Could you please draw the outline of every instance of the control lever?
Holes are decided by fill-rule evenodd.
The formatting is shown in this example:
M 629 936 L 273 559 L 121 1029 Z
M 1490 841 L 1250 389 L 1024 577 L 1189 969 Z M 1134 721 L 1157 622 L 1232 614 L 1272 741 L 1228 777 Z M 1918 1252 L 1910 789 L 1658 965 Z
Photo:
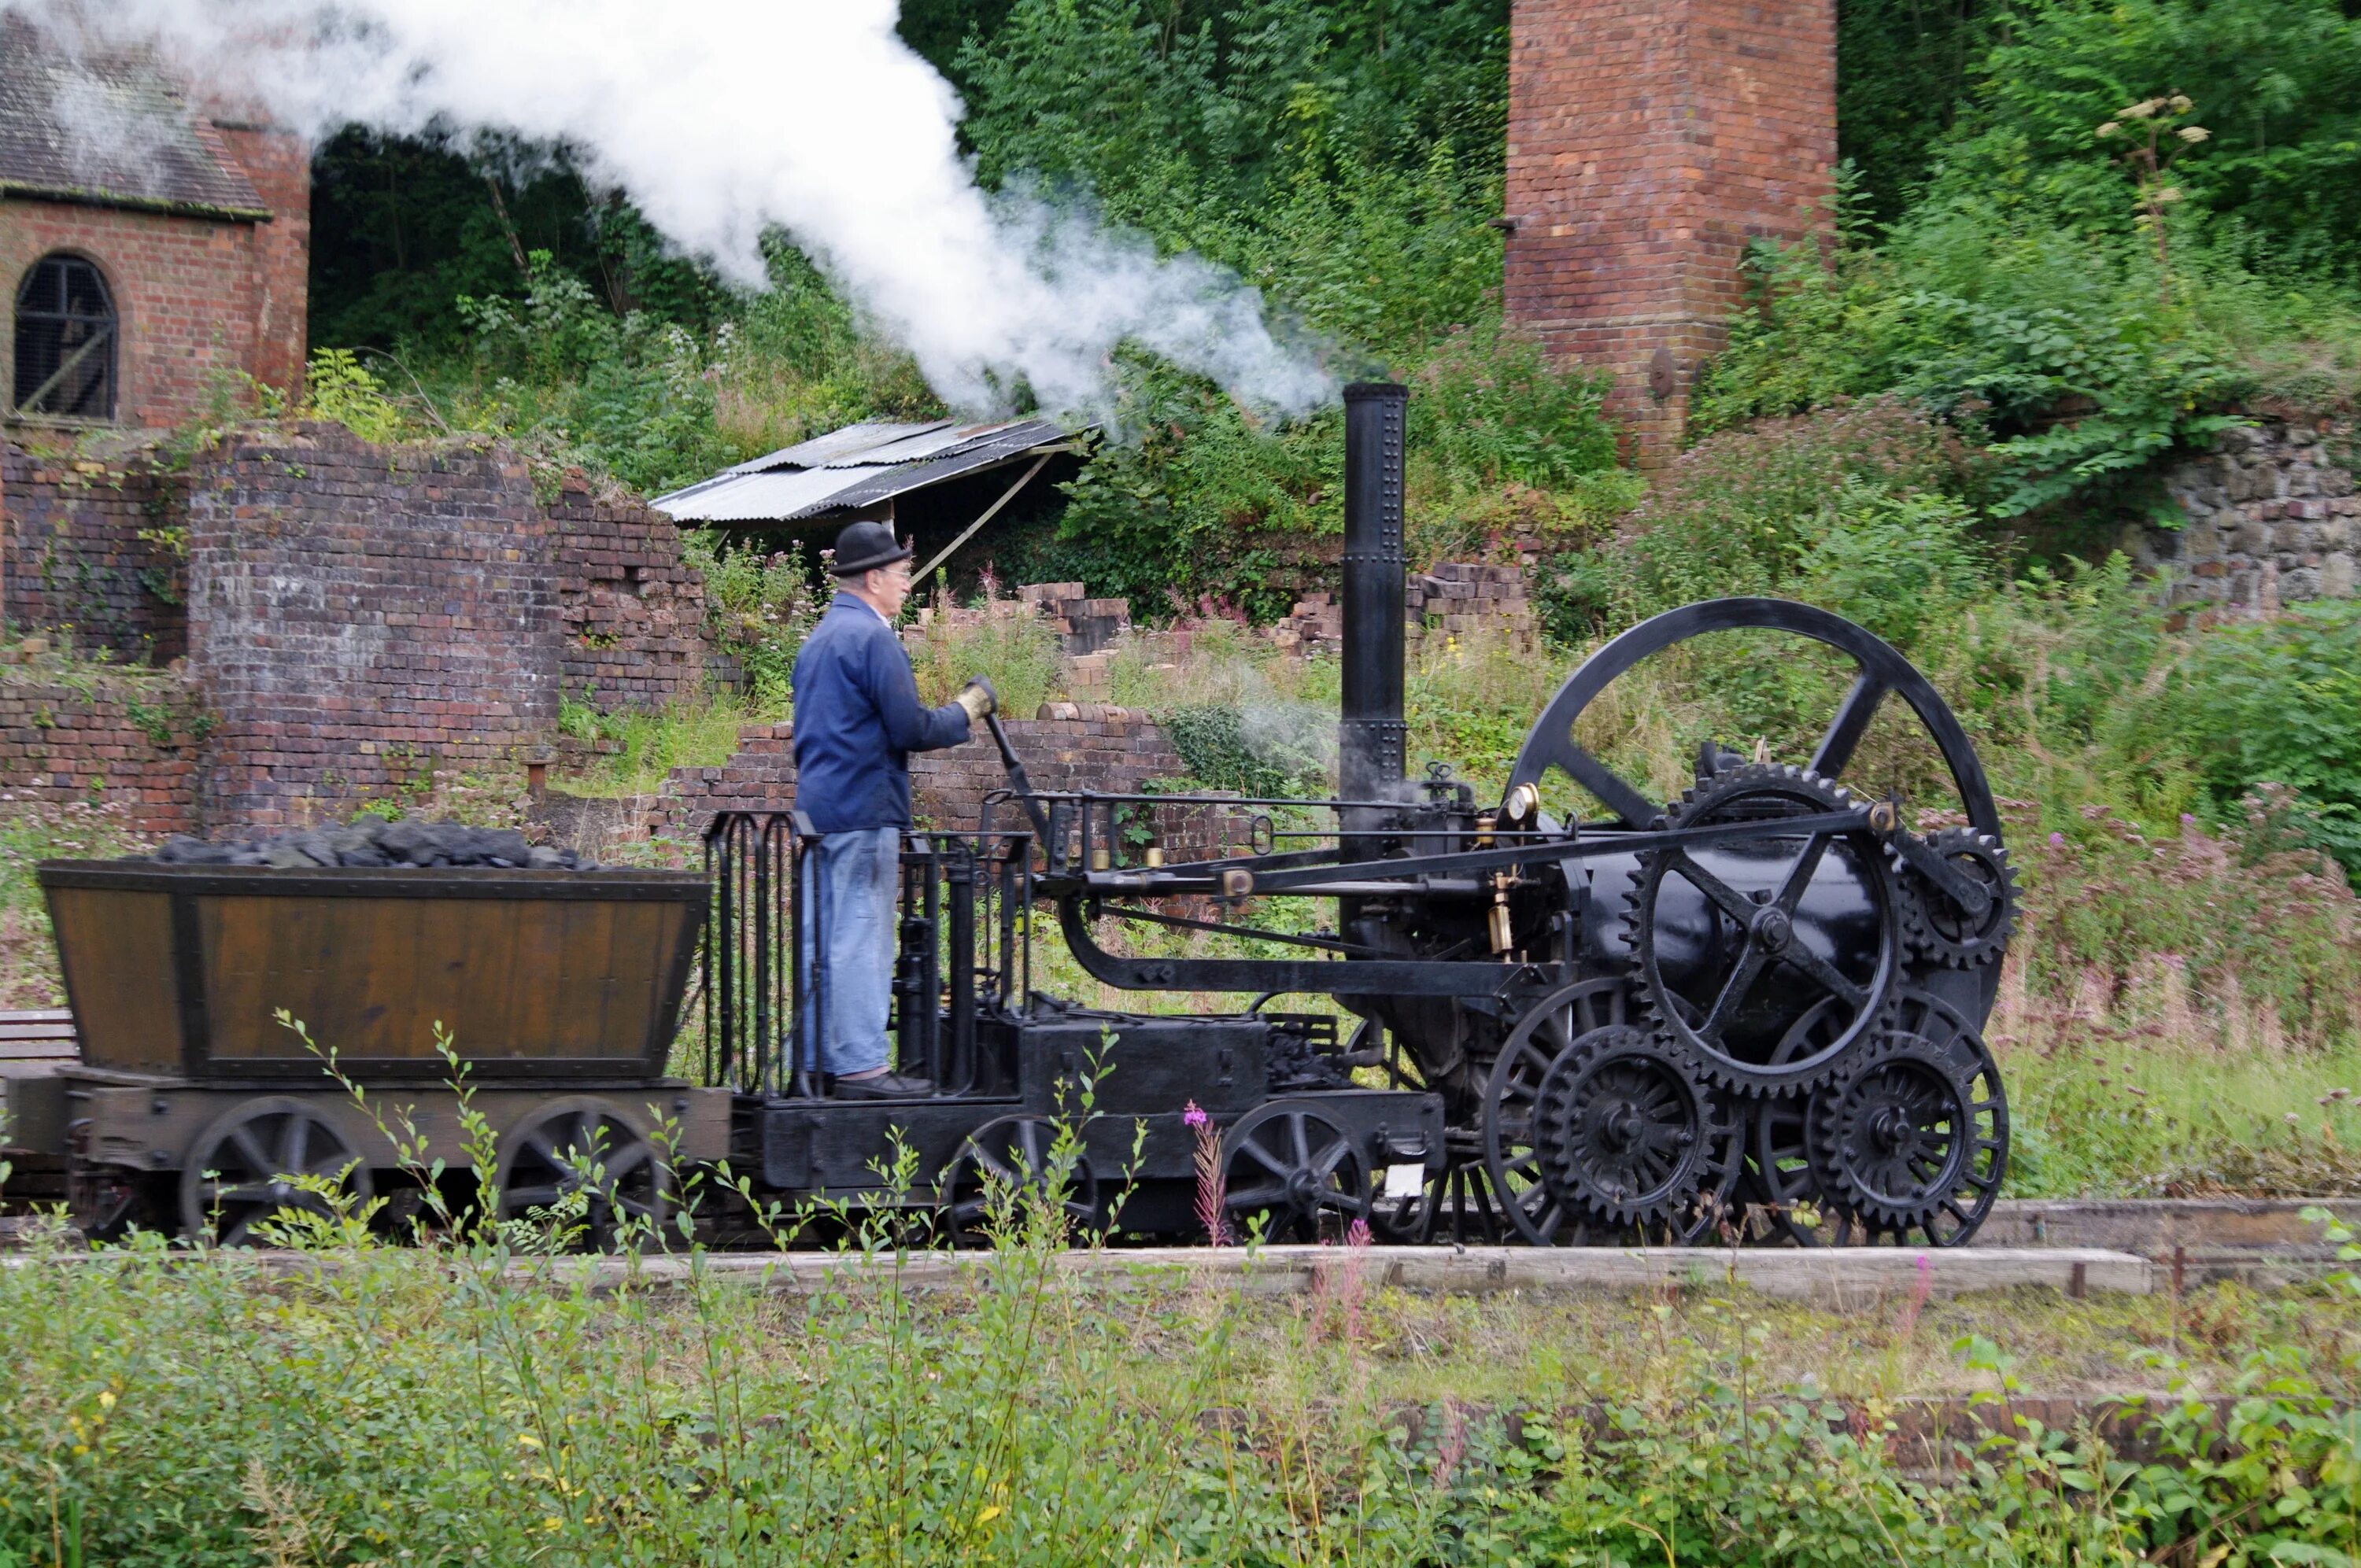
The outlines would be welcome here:
M 998 750 L 1012 787 L 1023 806 L 1035 831 L 1037 840 L 1047 851 L 1052 841 L 1048 819 L 1036 795 L 1024 765 L 1014 751 L 996 710 L 984 713 L 984 721 Z

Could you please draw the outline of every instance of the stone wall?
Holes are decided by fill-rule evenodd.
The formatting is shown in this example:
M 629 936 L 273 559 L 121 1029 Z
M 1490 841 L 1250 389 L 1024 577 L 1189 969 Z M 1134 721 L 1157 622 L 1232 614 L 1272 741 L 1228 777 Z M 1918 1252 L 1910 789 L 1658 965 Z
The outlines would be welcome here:
M 87 652 L 104 647 L 119 661 L 162 664 L 186 651 L 183 562 L 168 538 L 183 515 L 186 489 L 181 477 L 160 469 L 146 455 L 113 461 L 35 454 L 8 442 L 0 444 L 0 610 L 11 627 L 52 631 L 71 627 L 74 646 Z
M 2176 602 L 2239 613 L 2269 614 L 2290 603 L 2323 597 L 2349 598 L 2356 593 L 2356 559 L 2361 559 L 2361 496 L 2356 496 L 2356 467 L 2361 465 L 2361 433 L 2351 422 L 2265 421 L 2253 428 L 2225 432 L 2215 452 L 2185 460 L 2168 472 L 2167 489 L 2189 519 L 2181 530 L 2142 529 L 2128 542 L 2141 565 L 2172 572 Z
M 49 806 L 98 805 L 116 809 L 131 830 L 151 836 L 195 830 L 198 824 L 195 785 L 197 741 L 192 731 L 190 695 L 170 679 L 118 674 L 93 681 L 85 669 L 70 674 L 57 667 L 43 650 L 0 650 L 0 791 L 12 802 Z

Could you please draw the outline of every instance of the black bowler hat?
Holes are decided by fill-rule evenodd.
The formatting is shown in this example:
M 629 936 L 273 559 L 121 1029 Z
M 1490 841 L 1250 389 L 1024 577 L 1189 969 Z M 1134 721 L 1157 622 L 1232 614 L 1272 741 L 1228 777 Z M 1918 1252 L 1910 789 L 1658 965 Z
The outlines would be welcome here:
M 829 569 L 836 577 L 853 576 L 912 556 L 913 549 L 896 542 L 890 525 L 868 520 L 851 523 L 839 534 Z

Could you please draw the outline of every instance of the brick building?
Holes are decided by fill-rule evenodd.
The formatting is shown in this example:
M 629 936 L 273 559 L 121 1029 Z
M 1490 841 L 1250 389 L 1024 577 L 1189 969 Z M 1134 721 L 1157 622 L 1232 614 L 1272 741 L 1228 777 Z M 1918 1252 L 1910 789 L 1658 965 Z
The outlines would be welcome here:
M 274 387 L 293 387 L 304 363 L 310 196 L 308 151 L 302 140 L 224 104 L 192 102 L 146 56 L 66 51 L 21 16 L 0 12 L 0 300 L 10 307 L 9 331 L 0 334 L 0 421 L 15 437 L 42 429 L 168 428 L 204 407 L 219 383 L 240 373 Z
M 1664 462 L 1680 444 L 1696 364 L 1723 342 L 1722 323 L 1740 300 L 1740 258 L 1752 238 L 1801 234 L 1807 206 L 1827 202 L 1836 154 L 1836 0 L 1513 0 L 1506 191 L 1506 299 L 1510 313 L 1562 356 L 1610 370 L 1616 378 L 1609 409 L 1634 422 L 1642 464 Z

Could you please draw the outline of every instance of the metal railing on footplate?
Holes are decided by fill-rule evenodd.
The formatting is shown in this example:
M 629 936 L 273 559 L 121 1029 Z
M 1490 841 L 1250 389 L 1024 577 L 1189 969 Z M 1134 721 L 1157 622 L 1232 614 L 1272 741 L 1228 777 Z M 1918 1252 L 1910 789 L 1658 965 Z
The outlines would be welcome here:
M 822 1091 L 808 1046 L 796 1046 L 825 1014 L 826 964 L 807 959 L 827 948 L 823 899 L 799 900 L 805 856 L 816 852 L 818 838 L 790 811 L 717 812 L 705 836 L 705 871 L 712 898 L 704 938 L 704 1080 L 747 1092 L 807 1097 Z M 946 1096 L 993 1091 L 1000 1068 L 979 1056 L 977 1020 L 1020 1010 L 1030 981 L 1028 909 L 1033 897 L 1032 834 L 1023 831 L 963 834 L 913 831 L 904 836 L 890 1027 L 899 1070 L 925 1076 Z

